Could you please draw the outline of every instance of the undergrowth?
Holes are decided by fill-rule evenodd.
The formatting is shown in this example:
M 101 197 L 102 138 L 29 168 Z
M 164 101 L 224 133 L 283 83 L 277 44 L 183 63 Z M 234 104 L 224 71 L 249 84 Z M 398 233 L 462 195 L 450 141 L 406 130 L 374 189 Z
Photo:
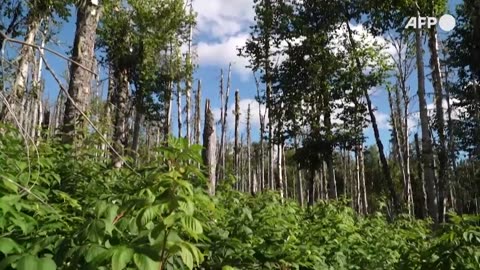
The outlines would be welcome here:
M 26 147 L 23 139 L 15 130 L 2 126 L 0 132 L 0 269 L 37 270 L 70 269 L 329 269 L 480 269 L 480 218 L 476 216 L 458 216 L 452 213 L 448 224 L 432 232 L 430 222 L 402 216 L 390 223 L 381 212 L 365 218 L 356 215 L 346 202 L 320 202 L 311 208 L 301 208 L 293 201 L 282 201 L 278 194 L 271 192 L 251 196 L 230 189 L 226 183 L 213 198 L 207 195 L 207 182 L 202 169 L 199 146 L 188 146 L 184 140 L 171 140 L 168 147 L 155 149 L 154 158 L 133 171 L 129 169 L 111 169 L 106 155 L 94 147 L 74 149 L 53 140 L 44 142 L 36 147 Z

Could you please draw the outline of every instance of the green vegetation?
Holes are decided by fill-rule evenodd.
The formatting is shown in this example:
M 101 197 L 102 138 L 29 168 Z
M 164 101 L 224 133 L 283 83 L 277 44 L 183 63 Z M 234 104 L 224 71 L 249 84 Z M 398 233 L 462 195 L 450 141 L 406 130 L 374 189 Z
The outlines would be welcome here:
M 207 181 L 201 168 L 200 146 L 188 146 L 185 140 L 170 140 L 169 146 L 156 149 L 156 159 L 135 170 L 125 168 L 117 170 L 108 167 L 108 157 L 102 157 L 102 153 L 94 148 L 73 149 L 55 141 L 42 142 L 36 147 L 25 148 L 23 138 L 14 130 L 2 125 L 0 142 L 0 269 L 37 270 L 64 269 L 352 269 L 480 269 L 480 217 L 449 215 L 450 223 L 432 232 L 430 222 L 402 216 L 390 224 L 381 212 L 365 217 L 358 216 L 344 201 L 320 202 L 309 208 L 301 208 L 296 202 L 283 199 L 275 192 L 266 192 L 253 196 L 232 190 L 228 181 L 222 183 L 215 197 L 207 196 Z

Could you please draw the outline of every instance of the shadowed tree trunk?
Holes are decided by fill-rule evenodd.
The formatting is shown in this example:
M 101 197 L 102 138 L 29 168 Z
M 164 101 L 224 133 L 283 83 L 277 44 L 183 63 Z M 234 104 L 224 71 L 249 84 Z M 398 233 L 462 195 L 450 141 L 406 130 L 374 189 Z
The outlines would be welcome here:
M 70 66 L 70 81 L 68 91 L 69 94 L 78 108 L 78 111 L 70 99 L 66 100 L 65 106 L 64 121 L 62 130 L 64 134 L 64 141 L 71 144 L 78 130 L 83 130 L 84 126 L 84 120 L 80 114 L 79 110 L 85 112 L 88 107 L 91 90 L 92 73 L 73 63 Z M 86 67 L 91 67 L 95 56 L 94 50 L 96 35 L 96 31 L 100 15 L 100 13 L 96 5 L 89 2 L 77 7 L 77 13 L 76 30 L 72 55 L 72 59 Z
M 113 137 L 112 135 L 113 147 L 117 153 L 112 152 L 112 162 L 115 168 L 119 168 L 123 166 L 122 158 L 121 157 L 124 153 L 124 148 L 127 144 L 127 140 L 128 126 L 127 128 L 129 86 L 129 81 L 128 72 L 126 69 L 114 70 L 114 76 L 117 82 L 115 85 L 115 90 L 112 96 L 112 104 L 114 109 L 113 124 Z
M 434 163 L 433 151 L 431 138 L 431 134 L 429 128 L 429 122 L 425 92 L 425 75 L 423 57 L 422 38 L 420 29 L 416 29 L 415 32 L 416 56 L 417 68 L 418 88 L 417 92 L 418 96 L 420 116 L 420 120 L 422 136 L 422 159 L 424 175 L 424 181 L 426 185 L 429 215 L 437 224 L 438 220 L 437 194 L 435 182 Z M 421 15 L 419 10 L 417 10 L 417 21 Z
M 446 198 L 447 174 L 448 158 L 446 144 L 445 129 L 443 103 L 443 86 L 441 74 L 438 47 L 437 32 L 435 27 L 432 27 L 429 31 L 428 43 L 430 51 L 430 65 L 432 69 L 432 77 L 435 96 L 436 118 L 436 128 L 439 140 L 438 142 L 439 146 L 438 153 L 439 166 L 438 171 L 438 222 L 444 222 L 445 202 Z

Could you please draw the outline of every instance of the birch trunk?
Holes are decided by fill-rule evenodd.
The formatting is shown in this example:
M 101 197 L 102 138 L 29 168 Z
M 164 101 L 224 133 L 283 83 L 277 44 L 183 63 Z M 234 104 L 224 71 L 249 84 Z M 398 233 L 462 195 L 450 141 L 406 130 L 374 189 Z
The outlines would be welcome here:
M 23 45 L 21 51 L 20 51 L 18 68 L 16 73 L 14 83 L 12 88 L 12 92 L 9 98 L 9 102 L 11 111 L 14 115 L 11 115 L 4 105 L 0 120 L 14 123 L 14 118 L 22 118 L 21 116 L 24 112 L 23 107 L 20 107 L 18 103 L 21 103 L 25 98 L 25 94 L 27 90 L 27 82 L 30 64 L 33 56 L 33 49 L 31 46 Z M 40 27 L 42 20 L 41 16 L 35 15 L 36 11 L 32 10 L 27 16 L 27 30 L 24 41 L 29 44 L 34 44 L 36 34 Z

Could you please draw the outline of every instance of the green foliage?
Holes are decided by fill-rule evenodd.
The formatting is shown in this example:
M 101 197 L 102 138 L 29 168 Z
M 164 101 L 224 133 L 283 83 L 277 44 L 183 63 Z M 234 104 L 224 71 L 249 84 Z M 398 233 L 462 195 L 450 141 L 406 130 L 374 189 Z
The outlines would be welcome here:
M 216 197 L 207 196 L 207 182 L 202 170 L 199 146 L 188 146 L 185 140 L 170 140 L 169 146 L 156 149 L 157 159 L 133 171 L 125 169 L 116 170 L 108 168 L 92 148 L 74 151 L 53 141 L 41 143 L 38 147 L 26 147 L 21 137 L 12 129 L 2 126 L 0 140 L 0 269 L 191 269 L 478 269 L 480 265 L 480 217 L 450 215 L 451 223 L 435 231 L 431 231 L 429 222 L 414 220 L 410 217 L 400 217 L 390 224 L 382 214 L 375 214 L 369 217 L 360 217 L 344 202 L 321 202 L 310 208 L 300 208 L 296 202 L 282 200 L 278 194 L 269 192 L 252 196 L 234 191 L 224 186 Z

